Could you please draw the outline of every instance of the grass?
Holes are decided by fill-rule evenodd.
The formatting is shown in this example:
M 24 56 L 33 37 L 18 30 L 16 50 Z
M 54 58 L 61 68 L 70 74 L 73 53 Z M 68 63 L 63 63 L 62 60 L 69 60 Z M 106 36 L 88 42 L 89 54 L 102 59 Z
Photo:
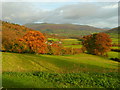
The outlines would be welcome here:
M 120 47 L 114 46 L 110 48 L 114 49 L 119 49 Z
M 2 77 L 3 81 L 3 87 L 18 88 L 63 88 L 97 88 L 95 87 L 106 88 L 110 87 L 112 88 L 116 87 L 117 88 L 119 87 L 119 83 L 118 76 L 119 78 L 118 71 L 118 62 L 110 60 L 106 58 L 98 56 L 86 54 L 80 53 L 82 54 L 76 55 L 57 56 L 51 55 L 43 55 L 27 54 L 9 53 L 3 52 L 2 54 L 3 58 L 2 63 L 3 69 L 3 73 Z
M 48 38 L 48 40 L 59 41 L 61 40 L 54 38 Z
M 61 39 L 61 41 L 62 41 L 64 46 L 74 44 L 80 44 L 82 42 L 77 40 L 78 39 Z
M 67 45 L 63 47 L 68 47 L 77 48 L 81 48 L 83 46 L 81 45 Z
M 22 88 L 20 87 L 25 88 L 47 88 L 45 87 L 50 88 L 119 88 L 120 86 L 118 83 L 120 83 L 119 79 L 117 78 L 119 77 L 118 73 L 88 73 L 90 72 L 84 73 L 85 72 L 79 73 L 70 73 L 64 74 L 66 73 L 62 74 L 55 73 L 39 72 L 24 73 L 12 72 L 4 72 L 3 75 L 4 75 L 3 78 L 3 87 L 14 88 Z
M 117 38 L 110 38 L 112 39 L 112 43 L 114 43 L 118 44 L 119 43 L 119 39 Z
M 87 71 L 85 70 L 96 72 L 94 71 L 100 72 L 113 70 L 117 68 L 118 68 L 118 62 L 113 61 L 105 58 L 93 55 L 85 54 L 73 55 L 62 56 L 46 55 L 40 55 L 28 54 L 24 54 L 8 53 L 3 53 L 3 63 L 2 61 L 3 67 L 3 71 L 12 71 L 19 72 L 36 71 L 40 71 L 57 72 L 70 72 L 75 71 L 74 69 L 79 70 L 75 72 L 82 71 Z M 9 57 L 9 62 L 8 60 Z M 11 67 L 8 67 L 9 66 Z
M 108 58 L 98 56 L 82 53 L 78 55 L 67 55 L 63 56 L 47 55 L 26 54 L 10 53 L 3 52 L 2 55 L 2 71 L 3 69 L 2 79 L 3 87 L 12 88 L 119 88 L 120 86 L 119 76 L 118 71 L 118 62 L 110 60 L 110 58 L 119 58 L 118 55 L 120 53 L 111 51 L 111 52 L 108 53 Z M 80 48 L 83 46 L 81 45 L 71 45 L 74 44 L 80 44 L 81 42 L 76 39 L 62 39 L 63 44 L 65 47 Z M 57 39 L 49 38 L 49 40 L 59 41 Z M 117 43 L 117 39 L 113 39 L 114 43 Z M 117 47 L 111 47 L 114 48 L 119 48 Z
M 108 53 L 109 58 L 120 58 L 119 55 L 120 53 L 118 52 L 114 52 L 112 51 Z
M 117 33 L 109 33 L 110 36 L 112 40 L 112 43 L 114 43 L 118 44 L 119 42 L 119 34 Z

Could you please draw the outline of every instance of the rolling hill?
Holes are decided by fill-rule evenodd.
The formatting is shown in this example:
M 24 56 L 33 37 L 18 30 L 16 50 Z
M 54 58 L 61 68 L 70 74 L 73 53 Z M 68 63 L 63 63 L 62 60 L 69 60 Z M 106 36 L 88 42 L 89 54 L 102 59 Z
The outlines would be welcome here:
M 15 53 L 1 52 L 2 56 L 2 86 L 6 88 L 99 88 L 116 88 L 120 87 L 118 77 L 119 77 L 118 72 L 118 62 L 110 60 L 109 59 L 109 58 L 114 57 L 118 57 L 118 53 L 116 52 L 110 52 L 108 53 L 109 57 L 102 57 L 83 53 L 76 55 L 66 55 L 62 56 L 48 55 L 35 54 L 23 53 L 25 54 Z M 22 37 L 24 34 L 33 29 L 30 29 L 24 26 L 19 25 L 6 22 L 2 22 L 3 25 L 2 30 L 3 28 L 2 44 L 10 46 L 10 43 L 14 40 Z M 85 31 L 87 30 L 80 30 L 76 29 L 72 31 L 79 31 L 79 32 L 84 31 L 83 33 L 87 32 Z M 54 25 L 53 24 L 54 30 L 58 30 L 56 26 Z M 63 44 L 73 43 L 72 42 L 74 41 L 68 41 L 68 42 Z M 67 29 L 69 32 L 70 26 L 70 25 L 68 25 L 69 28 Z M 73 42 L 79 43 L 77 40 Z M 88 33 L 89 32 L 85 33 L 88 34 Z M 75 34 L 74 32 L 72 33 Z
M 107 31 L 105 33 L 109 34 L 111 38 L 113 43 L 119 44 L 119 40 L 120 30 L 120 26 L 115 28 L 114 28 Z
M 107 31 L 106 32 L 106 33 L 110 33 L 119 34 L 120 32 L 120 26 L 115 28 L 114 28 Z
M 102 29 L 86 25 L 81 25 L 67 24 L 46 24 L 48 23 L 38 24 L 33 23 L 29 24 L 25 24 L 25 26 L 35 30 L 42 31 L 40 32 L 54 34 L 62 36 L 70 36 L 68 37 L 73 36 L 81 36 L 86 35 L 97 32 L 103 32 L 109 30 L 107 29 Z
M 7 47 L 14 44 L 11 44 L 16 40 L 22 38 L 28 31 L 32 31 L 32 29 L 30 29 L 24 26 L 12 23 L 2 21 L 1 20 L 2 24 L 0 27 L 3 27 L 1 28 L 2 30 L 2 50 L 5 50 L 5 47 Z
M 82 53 L 78 55 L 57 56 L 51 55 L 41 55 L 29 54 L 25 54 L 11 53 L 3 52 L 2 54 L 3 58 L 2 63 L 3 74 L 2 75 L 3 83 L 3 87 L 12 88 L 88 88 L 96 88 L 100 87 L 103 88 L 118 88 L 119 86 L 119 81 L 117 77 L 119 76 L 117 72 L 118 72 L 118 62 L 109 60 L 109 59 L 93 55 L 85 54 Z
M 2 34 L 3 38 L 6 36 L 12 38 L 12 36 L 15 40 L 16 36 L 18 38 L 22 36 L 27 33 L 27 32 L 33 30 L 31 29 L 30 29 L 24 26 L 12 23 L 2 21 Z

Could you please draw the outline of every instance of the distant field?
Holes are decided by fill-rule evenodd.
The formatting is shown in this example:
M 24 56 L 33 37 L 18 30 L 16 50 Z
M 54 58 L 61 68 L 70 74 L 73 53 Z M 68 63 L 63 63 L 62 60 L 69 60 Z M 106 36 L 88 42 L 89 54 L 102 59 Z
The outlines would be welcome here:
M 118 52 L 114 52 L 112 51 L 108 53 L 108 57 L 111 58 L 120 58 L 119 55 L 120 53 Z
M 118 37 L 119 35 L 115 33 L 109 33 L 110 36 L 112 40 L 112 43 L 114 43 L 118 44 L 119 40 Z
M 2 53 L 3 58 L 2 62 L 3 70 L 3 87 L 23 87 L 40 88 L 44 87 L 45 88 L 51 88 L 56 87 L 63 88 L 61 87 L 67 88 L 67 87 L 71 88 L 86 87 L 90 88 L 91 87 L 119 87 L 119 82 L 117 78 L 118 76 L 117 72 L 118 70 L 118 62 L 110 60 L 106 58 L 93 55 L 85 54 L 82 53 L 78 55 L 67 55 L 63 56 L 45 55 L 26 54 L 8 53 Z
M 61 39 L 62 43 L 63 43 L 64 47 L 81 48 L 83 46 L 81 45 L 81 41 L 79 41 L 77 39 Z M 115 43 L 118 44 L 118 39 L 117 38 L 112 38 L 112 43 Z M 111 47 L 112 49 L 118 49 L 119 47 L 118 47 L 117 46 L 115 47 L 115 46 Z M 78 44 L 78 45 L 73 45 L 73 44 Z M 80 44 L 80 45 L 79 45 Z
M 77 40 L 77 39 L 62 39 L 60 40 L 64 43 L 62 44 L 66 46 L 67 45 L 76 44 L 80 44 L 82 42 Z
M 77 48 L 81 48 L 83 46 L 81 45 L 67 45 L 64 47 L 68 47 Z
M 48 40 L 59 41 L 59 39 L 52 38 L 48 38 Z
M 120 49 L 120 47 L 118 47 L 113 46 L 113 47 L 110 48 L 114 49 Z
M 112 38 L 112 43 L 114 43 L 118 44 L 119 43 L 119 39 L 117 38 Z

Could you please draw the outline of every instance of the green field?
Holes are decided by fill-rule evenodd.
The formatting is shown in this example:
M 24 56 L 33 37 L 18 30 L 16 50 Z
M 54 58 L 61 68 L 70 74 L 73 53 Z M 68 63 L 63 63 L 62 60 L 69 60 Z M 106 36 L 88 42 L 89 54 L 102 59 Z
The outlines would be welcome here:
M 112 40 L 112 43 L 114 43 L 118 44 L 119 42 L 119 34 L 117 33 L 109 33 L 110 36 Z
M 65 48 L 66 47 L 79 48 L 83 47 L 82 46 L 81 41 L 80 41 L 76 39 L 63 39 L 61 40 Z M 118 38 L 112 38 L 112 43 L 114 43 L 118 44 Z M 120 47 L 118 47 L 113 46 L 113 47 L 110 48 L 114 49 L 118 49 Z M 72 45 L 74 44 L 80 44 L 78 45 Z
M 57 56 L 51 55 L 46 55 L 26 54 L 8 53 L 4 52 L 6 53 L 2 53 L 3 58 L 2 62 L 3 74 L 3 87 L 25 87 L 40 88 L 44 87 L 45 88 L 53 88 L 57 87 L 62 88 L 68 88 L 68 87 L 72 88 L 85 87 L 83 88 L 89 87 L 87 88 L 96 87 L 113 87 L 111 88 L 117 87 L 118 89 L 119 85 L 120 87 L 118 77 L 119 75 L 117 74 L 118 70 L 118 62 L 110 60 L 106 58 L 98 56 L 86 54 L 80 53 L 82 54 L 76 55 Z
M 120 47 L 115 46 L 117 47 L 114 46 L 110 48 L 113 49 L 120 49 Z
M 48 40 L 59 41 L 59 39 L 52 38 L 48 38 Z
M 2 69 L 3 73 L 2 76 L 3 82 L 2 80 L 3 86 L 3 87 L 14 88 L 99 88 L 119 88 L 120 86 L 120 81 L 117 79 L 119 78 L 118 71 L 118 62 L 109 59 L 112 58 L 119 58 L 118 54 L 120 53 L 116 52 L 110 51 L 112 52 L 108 52 L 108 57 L 101 57 L 99 56 L 82 53 L 78 55 L 67 55 L 61 56 L 49 55 L 45 55 L 27 54 L 11 53 L 3 52 L 2 55 Z M 59 39 L 48 38 L 48 40 L 58 41 L 62 41 L 63 46 L 65 47 L 80 48 L 82 47 L 81 42 L 76 39 L 63 39 L 59 40 Z M 112 39 L 113 44 L 114 43 L 118 43 L 118 40 L 115 35 Z M 112 47 L 110 48 L 117 49 L 118 49 L 118 47 Z
M 114 43 L 118 44 L 119 43 L 119 39 L 117 38 L 112 38 L 112 43 Z
M 83 46 L 81 45 L 67 45 L 63 47 L 68 47 L 77 48 L 81 48 Z
M 111 51 L 111 52 L 108 53 L 108 57 L 111 58 L 120 58 L 119 55 L 120 53 Z
M 64 46 L 70 45 L 73 44 L 80 44 L 82 42 L 77 40 L 77 39 L 63 39 L 61 40 Z

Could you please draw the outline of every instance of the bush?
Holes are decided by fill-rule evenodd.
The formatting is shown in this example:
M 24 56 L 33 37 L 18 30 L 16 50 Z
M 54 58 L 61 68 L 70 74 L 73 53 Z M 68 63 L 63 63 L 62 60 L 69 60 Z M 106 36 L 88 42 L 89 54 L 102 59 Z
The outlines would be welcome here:
M 61 45 L 54 42 L 55 43 L 51 43 L 47 45 L 47 50 L 48 54 L 53 55 L 62 55 L 62 51 L 61 53 L 63 47 Z
M 10 49 L 11 52 L 22 53 L 29 53 L 30 52 L 30 48 L 23 42 L 17 41 L 15 41 L 13 46 L 12 47 L 11 51 Z

